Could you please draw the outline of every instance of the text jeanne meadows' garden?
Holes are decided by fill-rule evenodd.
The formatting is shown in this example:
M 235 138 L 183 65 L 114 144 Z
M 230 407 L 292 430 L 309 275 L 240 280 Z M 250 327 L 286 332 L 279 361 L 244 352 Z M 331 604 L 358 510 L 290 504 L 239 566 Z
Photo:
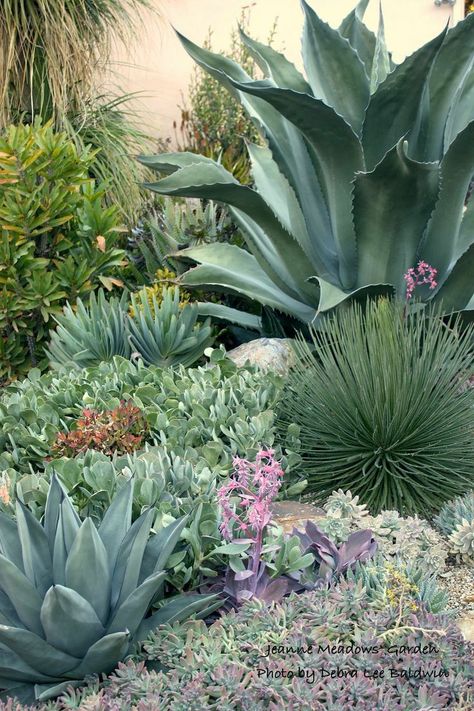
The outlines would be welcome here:
M 279 50 L 274 30 L 267 45 L 252 38 L 247 17 L 225 56 L 180 35 L 181 44 L 197 64 L 174 153 L 141 128 L 125 94 L 99 92 L 98 78 L 108 59 L 111 38 L 144 31 L 134 20 L 148 0 L 90 2 L 5 0 L 0 9 L 0 227 L 0 710 L 86 710 L 293 709 L 379 711 L 468 710 L 474 707 L 474 469 L 473 410 L 474 136 L 473 14 L 443 31 L 397 65 L 386 47 L 382 15 L 375 34 L 363 22 L 369 0 L 362 0 L 334 30 L 303 0 L 302 74 Z

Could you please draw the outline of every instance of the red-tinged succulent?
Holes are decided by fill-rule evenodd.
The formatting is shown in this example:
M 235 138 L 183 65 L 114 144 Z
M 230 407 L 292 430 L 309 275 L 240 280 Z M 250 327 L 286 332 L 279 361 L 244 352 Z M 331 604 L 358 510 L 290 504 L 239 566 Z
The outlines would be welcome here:
M 120 405 L 114 409 L 101 412 L 87 408 L 82 411 L 82 416 L 75 422 L 75 428 L 66 433 L 58 433 L 52 448 L 53 457 L 67 456 L 71 457 L 91 449 L 100 451 L 108 455 L 129 453 L 141 448 L 148 429 L 146 420 L 141 410 L 130 402 L 121 401 Z

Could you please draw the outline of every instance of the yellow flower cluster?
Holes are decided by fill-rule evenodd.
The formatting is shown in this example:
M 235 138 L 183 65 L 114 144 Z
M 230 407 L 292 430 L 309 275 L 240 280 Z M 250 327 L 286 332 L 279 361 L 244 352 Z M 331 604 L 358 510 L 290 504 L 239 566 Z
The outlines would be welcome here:
M 419 588 L 414 584 L 402 573 L 391 564 L 387 564 L 386 569 L 388 573 L 388 579 L 386 592 L 388 600 L 391 606 L 398 607 L 402 606 L 405 598 L 419 593 Z M 418 610 L 418 605 L 414 600 L 410 600 L 408 604 L 411 610 L 415 612 Z
M 158 269 L 155 275 L 157 281 L 148 287 L 145 287 L 136 294 L 139 295 L 144 291 L 152 314 L 154 309 L 153 302 L 153 298 L 155 298 L 157 305 L 160 306 L 163 299 L 163 292 L 164 288 L 174 284 L 177 277 L 176 273 L 166 267 L 162 269 Z M 182 308 L 191 301 L 191 294 L 185 290 L 180 289 L 180 308 Z M 129 315 L 133 318 L 135 314 L 134 308 L 130 304 L 129 311 Z M 142 310 L 142 305 L 137 300 L 138 308 Z

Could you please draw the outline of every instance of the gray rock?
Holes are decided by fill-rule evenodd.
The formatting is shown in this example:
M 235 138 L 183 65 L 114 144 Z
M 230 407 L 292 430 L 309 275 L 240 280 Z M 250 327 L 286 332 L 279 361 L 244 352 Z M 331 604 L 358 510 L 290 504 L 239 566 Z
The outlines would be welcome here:
M 230 351 L 227 355 L 234 363 L 240 367 L 244 366 L 247 362 L 262 369 L 264 371 L 270 371 L 275 372 L 281 375 L 287 375 L 289 368 L 295 363 L 295 357 L 292 345 L 293 341 L 290 339 L 261 338 L 245 343 Z

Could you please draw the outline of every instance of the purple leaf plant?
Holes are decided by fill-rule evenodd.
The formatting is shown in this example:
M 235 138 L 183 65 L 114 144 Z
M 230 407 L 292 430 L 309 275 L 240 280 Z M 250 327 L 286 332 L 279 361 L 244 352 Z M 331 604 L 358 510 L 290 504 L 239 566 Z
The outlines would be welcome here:
M 249 541 L 247 566 L 235 571 L 235 566 L 228 566 L 221 591 L 228 595 L 231 603 L 235 606 L 253 598 L 257 598 L 267 602 L 278 601 L 291 592 L 325 585 L 359 561 L 363 562 L 374 555 L 376 548 L 376 543 L 371 531 L 367 530 L 354 532 L 346 542 L 337 547 L 313 522 L 307 520 L 305 532 L 293 531 L 300 539 L 302 556 L 311 553 L 318 567 L 308 579 L 307 569 L 273 578 L 268 573 L 266 562 L 262 559 L 265 532 L 272 518 L 271 505 L 277 495 L 282 483 L 283 472 L 279 463 L 275 458 L 273 449 L 261 448 L 254 463 L 236 456 L 233 461 L 234 472 L 229 481 L 218 489 L 217 495 L 222 517 L 220 530 L 225 540 L 230 543 Z

